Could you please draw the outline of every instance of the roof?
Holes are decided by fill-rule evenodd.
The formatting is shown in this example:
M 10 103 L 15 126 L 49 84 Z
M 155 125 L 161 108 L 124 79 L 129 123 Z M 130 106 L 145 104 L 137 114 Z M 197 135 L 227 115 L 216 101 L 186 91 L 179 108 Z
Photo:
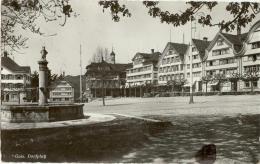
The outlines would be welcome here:
M 53 82 L 52 81 L 51 88 L 53 88 L 53 90 L 56 86 L 63 82 L 67 82 L 65 83 L 69 84 L 73 89 L 73 85 L 71 84 L 72 83 L 67 80 L 63 79 L 61 80 L 57 80 Z
M 158 62 L 159 58 L 161 54 L 160 52 L 148 53 L 143 53 L 137 52 L 135 56 L 134 56 L 132 60 L 138 55 L 142 56 L 145 60 L 145 62 Z
M 243 45 L 243 40 L 244 42 L 247 37 L 248 33 L 244 33 L 239 35 L 235 35 L 226 33 L 221 33 L 232 45 L 233 43 L 234 49 L 237 53 L 238 52 L 242 49 Z
M 1 57 L 1 64 L 4 68 L 5 67 L 10 70 L 16 73 L 30 73 L 31 71 L 30 66 L 21 66 L 17 64 L 17 63 L 7 56 L 3 56 L 5 57 Z
M 170 43 L 170 48 L 174 48 L 177 53 L 181 54 L 185 54 L 188 48 L 188 45 L 186 44 L 180 43 L 176 43 L 168 42 L 169 45 Z
M 192 39 L 193 43 L 199 52 L 199 54 L 202 60 L 203 58 L 204 57 L 206 48 L 209 46 L 210 42 L 210 41 L 201 40 L 197 39 Z
M 96 72 L 100 72 L 101 71 L 97 69 L 100 67 L 100 66 L 102 67 L 106 67 L 110 69 L 106 71 L 117 73 L 125 72 L 127 68 L 131 67 L 131 63 L 125 64 L 121 63 L 111 64 L 113 63 L 108 63 L 105 61 L 103 61 L 99 63 L 92 63 L 87 66 L 86 69 L 88 69 L 87 73 L 86 74 L 93 72 L 96 73 Z

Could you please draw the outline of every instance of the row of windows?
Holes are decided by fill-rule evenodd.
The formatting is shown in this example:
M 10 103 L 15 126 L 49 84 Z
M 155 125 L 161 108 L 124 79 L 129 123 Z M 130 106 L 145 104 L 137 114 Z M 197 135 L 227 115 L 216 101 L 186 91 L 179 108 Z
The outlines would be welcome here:
M 228 54 L 230 53 L 230 49 L 228 48 L 224 48 L 226 49 L 213 50 L 212 53 L 213 56 L 221 55 Z
M 171 80 L 184 78 L 184 75 L 182 74 L 175 75 L 177 74 L 173 75 L 175 74 L 171 75 L 169 75 L 159 76 L 159 81 L 167 81 Z
M 2 80 L 20 80 L 24 78 L 24 76 L 26 80 L 29 80 L 31 78 L 29 76 L 19 75 L 21 74 L 17 75 L 9 74 L 6 75 L 2 74 L 1 77 Z
M 260 42 L 255 42 L 251 44 L 251 48 L 254 49 L 260 48 Z
M 172 57 L 164 58 L 162 61 L 162 65 L 167 64 L 173 63 L 180 62 L 180 57 L 178 56 L 174 56 L 176 57 Z
M 260 65 L 255 65 L 253 66 L 245 66 L 244 69 L 245 72 L 256 72 L 260 71 Z
M 233 58 L 227 58 L 227 59 L 213 60 L 207 62 L 206 65 L 207 66 L 215 66 L 229 64 L 234 63 L 237 61 Z
M 221 69 L 217 71 L 219 72 L 217 73 L 224 74 L 230 74 L 237 73 L 237 69 L 233 68 L 235 69 Z M 215 75 L 217 72 L 216 70 L 210 70 L 205 73 L 208 75 Z
M 152 70 L 152 66 L 144 66 L 146 67 L 137 68 L 129 70 L 129 74 L 130 73 L 142 72 L 145 71 Z
M 255 86 L 257 89 L 258 85 L 258 82 L 257 81 L 253 81 L 252 83 L 254 88 Z M 245 82 L 245 87 L 248 88 L 251 86 L 249 81 Z
M 7 83 L 3 83 L 0 85 L 4 88 L 12 89 L 17 88 L 23 88 L 24 86 L 24 85 L 19 83 L 17 84 Z
M 151 74 L 146 74 L 142 75 L 132 76 L 127 77 L 128 80 L 140 79 L 145 78 L 151 78 Z
M 160 67 L 159 73 L 163 73 L 172 72 L 179 71 L 179 65 L 172 65 L 174 66 Z M 180 65 L 180 70 L 183 70 L 183 65 Z
M 73 89 L 70 87 L 57 87 L 56 86 L 55 91 L 69 91 Z
M 201 63 L 195 63 L 191 65 L 193 66 L 191 67 L 196 68 L 200 68 L 201 67 Z M 190 64 L 187 64 L 187 69 L 190 69 Z
M 53 92 L 51 93 L 55 96 L 68 96 L 73 94 L 70 92 Z
M 255 54 L 253 55 L 245 56 L 243 57 L 243 61 L 253 61 L 260 60 L 260 54 Z

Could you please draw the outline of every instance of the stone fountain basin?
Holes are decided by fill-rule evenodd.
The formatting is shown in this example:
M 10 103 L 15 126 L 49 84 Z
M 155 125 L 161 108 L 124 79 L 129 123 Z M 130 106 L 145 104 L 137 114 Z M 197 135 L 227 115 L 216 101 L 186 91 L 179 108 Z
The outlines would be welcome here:
M 37 104 L 27 104 L 23 105 L 1 105 L 1 120 L 4 121 L 17 123 L 22 122 L 29 122 L 27 123 L 36 122 L 43 122 L 62 121 L 67 120 L 80 119 L 84 118 L 83 109 L 84 104 L 50 104 L 42 106 L 40 106 Z

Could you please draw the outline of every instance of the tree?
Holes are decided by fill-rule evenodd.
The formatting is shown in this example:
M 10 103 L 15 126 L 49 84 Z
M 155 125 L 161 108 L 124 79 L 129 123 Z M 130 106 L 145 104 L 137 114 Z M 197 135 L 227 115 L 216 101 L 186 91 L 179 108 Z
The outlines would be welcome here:
M 38 100 L 38 95 L 37 97 L 38 93 L 39 79 L 39 75 L 37 71 L 34 71 L 32 75 L 31 73 L 31 89 L 32 97 L 32 101 L 35 102 Z
M 173 92 L 176 81 L 174 80 L 170 80 L 168 81 L 167 82 L 167 87 L 168 85 L 171 89 L 171 92 Z
M 197 13 L 202 10 L 206 10 L 206 14 L 201 16 L 196 20 L 199 24 L 207 26 L 218 26 L 222 30 L 231 31 L 235 29 L 239 30 L 244 27 L 254 19 L 256 15 L 260 13 L 260 4 L 255 2 L 240 2 L 242 3 L 235 2 L 231 2 L 226 5 L 225 9 L 228 15 L 232 15 L 232 18 L 229 20 L 223 20 L 219 22 L 214 22 L 212 19 L 211 12 L 219 3 L 215 1 L 209 2 L 198 1 L 194 2 L 195 1 L 186 2 L 187 6 L 186 10 L 177 12 L 175 11 L 169 12 L 171 11 L 163 11 L 159 6 L 159 1 L 143 1 L 142 3 L 148 10 L 149 15 L 155 18 L 159 18 L 162 23 L 172 24 L 173 26 L 177 26 L 184 25 L 191 20 L 194 21 L 195 19 L 193 15 Z M 99 1 L 99 5 L 103 8 L 103 12 L 106 10 L 110 10 L 111 15 L 113 20 L 116 22 L 120 21 L 120 16 L 127 17 L 131 17 L 131 13 L 128 8 L 124 5 L 122 1 L 106 1 Z
M 201 80 L 205 85 L 206 83 L 206 94 L 207 92 L 207 86 L 210 81 L 212 81 L 212 76 L 210 75 L 206 75 L 202 77 Z
M 105 48 L 98 46 L 96 49 L 96 50 L 93 55 L 90 61 L 89 60 L 89 64 L 92 63 L 100 63 L 103 61 L 101 60 L 108 62 L 110 61 L 110 56 L 109 52 L 107 48 Z
M 254 91 L 254 85 L 253 83 L 258 81 L 260 77 L 259 75 L 259 71 L 250 71 L 246 72 L 242 77 L 242 80 L 246 82 L 250 82 L 251 88 L 251 93 L 255 92 Z
M 223 74 L 217 73 L 219 74 L 215 74 L 212 79 L 212 81 L 218 82 L 219 89 L 220 93 L 222 91 L 222 87 L 223 83 L 227 82 L 228 81 L 227 77 Z
M 34 33 L 41 35 L 46 35 L 41 30 L 37 22 L 43 20 L 46 22 L 50 22 L 64 19 L 60 25 L 63 26 L 65 25 L 67 18 L 71 16 L 72 10 L 68 0 L 21 0 L 23 1 L 15 0 L 2 0 L 1 3 L 2 7 L 1 8 L 1 47 L 5 48 L 7 47 L 15 51 L 19 52 L 20 49 L 26 48 L 26 42 L 28 38 L 20 34 L 15 34 L 15 29 L 19 28 L 21 29 L 28 30 Z

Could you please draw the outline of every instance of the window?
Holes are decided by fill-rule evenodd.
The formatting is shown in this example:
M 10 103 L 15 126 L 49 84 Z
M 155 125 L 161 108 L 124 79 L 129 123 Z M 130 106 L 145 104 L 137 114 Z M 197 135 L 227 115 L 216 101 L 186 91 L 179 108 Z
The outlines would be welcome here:
M 187 69 L 190 69 L 190 64 L 187 64 Z
M 250 87 L 250 85 L 248 81 L 246 82 L 245 83 L 245 87 L 248 87 L 246 88 Z
M 197 50 L 196 47 L 192 47 L 192 52 L 195 52 Z
M 260 42 L 256 42 L 252 43 L 252 49 L 255 49 L 260 48 Z
M 217 41 L 217 45 L 220 46 L 224 44 L 224 40 L 220 39 Z
M 193 55 L 193 59 L 198 59 L 200 57 L 197 55 Z
M 258 84 L 257 81 L 253 81 L 253 87 L 257 88 Z

